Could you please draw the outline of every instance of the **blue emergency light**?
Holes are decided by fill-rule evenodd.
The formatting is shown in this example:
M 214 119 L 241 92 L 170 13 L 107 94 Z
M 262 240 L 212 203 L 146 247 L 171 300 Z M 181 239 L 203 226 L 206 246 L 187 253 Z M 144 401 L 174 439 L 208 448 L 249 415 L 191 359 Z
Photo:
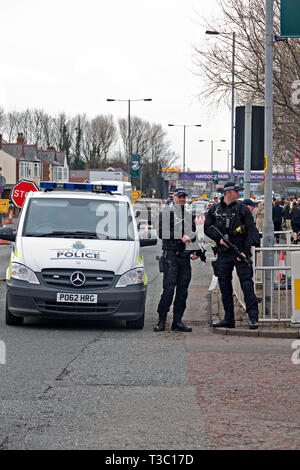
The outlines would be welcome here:
M 55 182 L 41 181 L 40 184 L 40 189 L 48 190 L 61 190 L 82 191 L 103 192 L 107 191 L 108 192 L 117 192 L 118 188 L 117 185 L 96 184 L 86 183 L 68 183 L 70 182 L 63 183 Z

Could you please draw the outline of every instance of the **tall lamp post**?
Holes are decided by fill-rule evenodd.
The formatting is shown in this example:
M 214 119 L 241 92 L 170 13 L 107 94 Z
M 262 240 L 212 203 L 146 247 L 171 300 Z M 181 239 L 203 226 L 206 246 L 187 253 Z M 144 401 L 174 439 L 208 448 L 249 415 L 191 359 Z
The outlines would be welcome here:
M 224 139 L 220 140 L 199 140 L 199 142 L 210 142 L 211 144 L 211 172 L 213 172 L 213 165 L 214 149 L 214 143 L 219 142 L 217 143 L 222 142 L 226 142 L 226 140 Z
M 217 149 L 218 152 L 227 152 L 227 173 L 229 173 L 230 161 L 229 156 L 230 158 L 230 150 L 228 149 Z
M 231 92 L 232 96 L 231 113 L 231 169 L 230 167 L 231 178 L 233 181 L 233 159 L 234 151 L 233 153 L 234 147 L 234 119 L 235 91 L 235 53 L 236 33 L 234 32 L 228 33 L 224 32 L 214 31 L 206 31 L 205 35 L 206 34 L 211 35 L 218 35 L 222 34 L 223 35 L 232 34 L 232 77 Z
M 129 103 L 128 104 L 128 169 L 129 179 L 130 177 L 130 161 L 132 152 L 131 137 L 131 118 L 130 114 L 131 110 L 131 102 L 134 101 L 134 102 L 141 101 L 152 101 L 152 98 L 142 99 L 113 99 L 111 98 L 106 100 L 109 102 L 120 101 Z M 141 173 L 141 168 L 140 171 Z
M 186 127 L 201 127 L 201 124 L 188 125 L 184 124 L 183 125 L 175 124 L 168 124 L 168 126 L 173 127 L 183 127 L 184 131 L 183 140 L 183 173 L 185 173 L 185 147 Z
M 211 172 L 213 172 L 213 166 L 214 148 L 214 143 L 217 142 L 226 142 L 226 140 L 224 139 L 220 140 L 199 140 L 199 142 L 210 142 L 211 144 Z M 213 193 L 213 179 L 211 182 L 211 190 Z

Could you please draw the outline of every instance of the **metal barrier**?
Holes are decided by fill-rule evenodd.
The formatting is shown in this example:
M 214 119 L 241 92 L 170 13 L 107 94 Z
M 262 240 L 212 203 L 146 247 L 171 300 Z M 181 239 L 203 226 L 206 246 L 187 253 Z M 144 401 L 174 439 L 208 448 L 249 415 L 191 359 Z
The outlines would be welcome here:
M 259 321 L 274 322 L 290 321 L 292 316 L 292 300 L 291 277 L 291 257 L 294 252 L 300 252 L 300 246 L 295 245 L 291 245 L 291 231 L 286 232 L 278 232 L 281 234 L 286 234 L 287 243 L 283 245 L 277 244 L 273 247 L 261 247 L 252 249 L 253 271 L 253 278 L 256 295 L 261 301 L 259 304 Z M 234 268 L 232 284 L 233 286 L 233 291 L 243 309 L 246 309 L 243 294 L 237 274 Z M 274 266 L 262 266 L 262 254 L 266 251 L 274 251 Z M 266 283 L 267 276 L 272 282 Z M 269 292 L 266 291 L 266 285 L 269 285 Z

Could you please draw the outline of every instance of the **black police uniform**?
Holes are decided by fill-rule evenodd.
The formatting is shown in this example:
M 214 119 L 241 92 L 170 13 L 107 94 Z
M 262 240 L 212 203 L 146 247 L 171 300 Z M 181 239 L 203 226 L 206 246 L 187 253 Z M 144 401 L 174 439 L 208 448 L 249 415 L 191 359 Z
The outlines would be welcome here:
M 188 294 L 188 288 L 191 278 L 191 270 L 190 257 L 193 251 L 186 249 L 186 244 L 180 241 L 184 234 L 190 237 L 193 243 L 196 238 L 196 230 L 195 219 L 190 212 L 190 218 L 191 224 L 184 223 L 186 212 L 185 206 L 172 204 L 164 208 L 159 217 L 159 237 L 162 241 L 164 267 L 163 286 L 163 292 L 157 310 L 159 317 L 159 322 L 154 331 L 160 331 L 164 330 L 167 315 L 173 300 L 175 289 L 176 291 L 173 307 L 173 318 L 172 329 L 180 331 L 191 331 L 192 329 L 181 322 L 186 306 L 186 301 Z
M 251 249 L 255 234 L 255 229 L 254 220 L 250 211 L 246 205 L 239 201 L 235 201 L 228 205 L 224 201 L 222 197 L 220 202 L 207 211 L 204 227 L 204 233 L 210 238 L 216 241 L 218 249 L 218 255 L 216 263 L 216 272 L 222 296 L 222 300 L 225 312 L 224 320 L 214 326 L 223 326 L 234 327 L 235 323 L 234 316 L 234 307 L 232 283 L 232 272 L 235 265 L 237 272 L 244 295 L 246 305 L 246 309 L 250 320 L 250 327 L 257 328 L 258 316 L 258 305 L 257 298 L 254 291 L 254 286 L 252 278 L 253 274 L 253 269 L 244 262 L 238 261 L 234 251 L 220 244 L 220 238 L 210 227 L 214 225 L 224 234 L 228 234 L 229 240 L 239 248 L 240 252 L 244 253 L 249 259 L 251 256 Z

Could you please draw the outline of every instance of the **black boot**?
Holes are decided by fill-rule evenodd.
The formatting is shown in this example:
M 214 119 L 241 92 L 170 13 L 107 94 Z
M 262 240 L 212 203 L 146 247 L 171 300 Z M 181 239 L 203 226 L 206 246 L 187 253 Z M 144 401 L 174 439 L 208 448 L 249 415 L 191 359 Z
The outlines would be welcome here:
M 216 323 L 213 323 L 213 328 L 218 328 L 222 327 L 227 328 L 235 328 L 235 324 L 234 320 L 229 322 L 230 321 L 222 320 Z
M 249 324 L 249 329 L 258 329 L 259 323 L 258 325 L 258 320 L 255 318 L 251 318 Z
M 176 331 L 191 332 L 192 330 L 192 328 L 186 325 L 180 321 L 175 323 L 173 321 L 172 326 L 172 328 L 171 326 L 172 331 Z
M 159 320 L 157 325 L 155 326 L 154 331 L 157 332 L 164 331 L 165 329 L 166 315 L 163 315 L 159 314 Z

